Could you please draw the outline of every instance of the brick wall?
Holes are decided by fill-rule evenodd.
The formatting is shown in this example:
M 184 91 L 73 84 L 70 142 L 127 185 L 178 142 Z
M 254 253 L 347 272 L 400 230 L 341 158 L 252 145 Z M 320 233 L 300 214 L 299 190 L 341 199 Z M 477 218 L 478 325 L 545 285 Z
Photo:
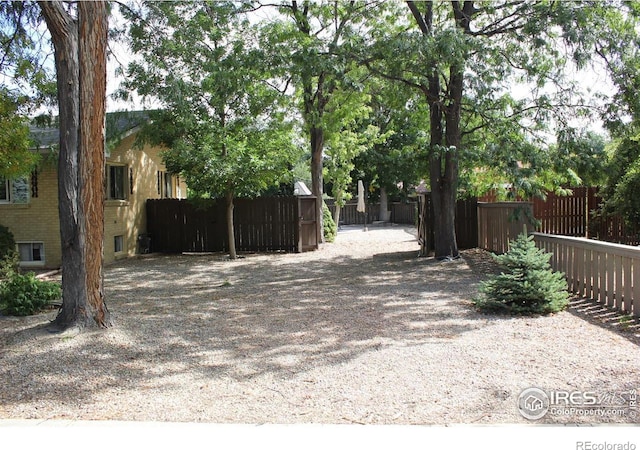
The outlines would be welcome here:
M 118 146 L 112 150 L 106 164 L 125 165 L 125 184 L 126 200 L 105 200 L 105 225 L 104 258 L 106 264 L 117 259 L 135 255 L 138 251 L 137 236 L 146 232 L 145 201 L 149 198 L 161 198 L 167 195 L 163 192 L 164 184 L 158 194 L 158 170 L 164 173 L 165 169 L 160 156 L 160 149 L 147 146 L 143 148 L 134 147 L 135 134 L 122 140 Z M 38 179 L 38 197 L 31 197 L 27 205 L 9 204 L 0 204 L 0 223 L 8 227 L 13 232 L 17 242 L 43 242 L 45 250 L 45 268 L 56 268 L 60 266 L 61 256 L 58 213 L 57 172 L 54 164 L 48 163 L 39 168 Z M 186 185 L 173 176 L 171 197 L 186 197 Z M 115 253 L 115 236 L 122 236 L 123 252 Z
M 44 242 L 44 264 L 39 267 L 56 268 L 60 265 L 61 255 L 60 236 L 58 214 L 57 173 L 54 162 L 45 162 L 38 168 L 37 181 L 37 196 L 31 195 L 27 204 L 6 204 L 0 203 L 0 224 L 8 227 L 14 235 L 16 242 Z

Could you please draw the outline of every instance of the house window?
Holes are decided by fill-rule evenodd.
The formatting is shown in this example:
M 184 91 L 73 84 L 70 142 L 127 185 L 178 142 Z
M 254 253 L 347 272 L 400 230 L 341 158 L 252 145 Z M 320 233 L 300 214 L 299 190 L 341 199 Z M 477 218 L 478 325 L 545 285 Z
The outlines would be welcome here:
M 30 266 L 44 265 L 45 262 L 44 245 L 42 242 L 18 242 L 17 245 L 21 265 L 32 265 Z
M 126 166 L 107 165 L 106 176 L 106 195 L 108 200 L 126 200 L 126 178 L 127 170 Z
M 124 239 L 123 235 L 117 235 L 119 236 L 114 236 L 114 251 L 115 253 L 119 253 L 124 251 Z
M 158 195 L 162 198 L 174 198 L 173 191 L 173 178 L 171 174 L 167 172 L 163 171 L 157 171 L 157 181 Z
M 9 197 L 10 189 L 10 184 L 9 180 L 0 177 L 0 202 L 7 203 L 10 201 L 10 195 Z
M 30 189 L 28 180 L 25 178 L 19 178 L 11 180 L 4 178 L 0 178 L 0 203 L 7 203 L 26 204 L 29 200 L 29 193 Z
M 172 178 L 171 174 L 165 172 L 164 177 L 164 182 L 165 180 L 164 187 L 164 197 L 167 198 L 171 198 L 173 197 L 172 192 L 173 194 L 172 182 Z

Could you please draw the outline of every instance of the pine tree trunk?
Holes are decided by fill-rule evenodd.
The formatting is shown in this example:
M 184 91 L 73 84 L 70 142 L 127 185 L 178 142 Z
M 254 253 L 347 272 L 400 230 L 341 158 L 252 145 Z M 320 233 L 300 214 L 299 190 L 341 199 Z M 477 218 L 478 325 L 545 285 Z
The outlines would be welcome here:
M 78 8 L 78 17 L 77 21 L 66 11 L 60 2 L 39 2 L 54 45 L 58 92 L 60 132 L 58 175 L 59 213 L 62 253 L 62 281 L 63 301 L 62 306 L 53 324 L 54 328 L 61 330 L 74 326 L 80 327 L 93 326 L 107 327 L 112 324 L 104 300 L 102 275 L 104 222 L 103 214 L 104 184 L 104 125 L 106 85 L 107 10 L 104 2 L 81 2 Z

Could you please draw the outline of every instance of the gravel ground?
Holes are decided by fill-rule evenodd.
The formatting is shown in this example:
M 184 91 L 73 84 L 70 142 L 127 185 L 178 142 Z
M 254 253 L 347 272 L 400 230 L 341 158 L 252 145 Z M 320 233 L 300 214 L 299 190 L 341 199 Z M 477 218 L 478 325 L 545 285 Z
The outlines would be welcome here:
M 480 281 L 495 269 L 487 255 L 477 250 L 464 252 L 461 260 L 443 262 L 419 257 L 414 229 L 395 226 L 362 231 L 362 227 L 344 227 L 334 244 L 325 244 L 319 251 L 300 254 L 250 254 L 234 262 L 219 254 L 168 256 L 153 255 L 121 261 L 106 268 L 105 291 L 116 326 L 106 331 L 49 334 L 45 328 L 55 311 L 26 318 L 0 317 L 0 419 L 51 419 L 253 423 L 469 424 L 532 423 L 519 414 L 516 403 L 522 390 L 535 386 L 547 391 L 595 392 L 601 405 L 621 408 L 621 415 L 549 414 L 534 423 L 638 423 L 628 402 L 630 392 L 640 386 L 640 333 L 638 324 L 583 300 L 575 300 L 570 310 L 548 317 L 506 317 L 478 314 L 470 304 Z

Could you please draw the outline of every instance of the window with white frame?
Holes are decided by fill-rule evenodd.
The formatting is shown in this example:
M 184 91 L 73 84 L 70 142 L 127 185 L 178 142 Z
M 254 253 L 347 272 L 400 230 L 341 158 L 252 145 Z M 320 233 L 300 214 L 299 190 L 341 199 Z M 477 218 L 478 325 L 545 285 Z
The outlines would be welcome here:
M 20 264 L 26 266 L 33 266 L 44 265 L 45 259 L 44 244 L 41 242 L 20 242 L 16 243 L 18 251 L 20 260 Z
M 173 176 L 171 173 L 163 171 L 157 171 L 157 189 L 158 195 L 162 198 L 174 198 L 174 183 Z
M 122 165 L 107 165 L 106 168 L 105 178 L 106 188 L 106 198 L 109 200 L 125 200 L 127 197 L 126 183 L 128 170 L 126 166 Z
M 0 203 L 5 203 L 26 204 L 29 200 L 29 192 L 30 188 L 28 179 L 26 178 L 8 179 L 0 177 Z
M 173 198 L 173 188 L 172 177 L 170 173 L 165 172 L 164 177 L 165 175 L 165 197 L 168 198 Z

